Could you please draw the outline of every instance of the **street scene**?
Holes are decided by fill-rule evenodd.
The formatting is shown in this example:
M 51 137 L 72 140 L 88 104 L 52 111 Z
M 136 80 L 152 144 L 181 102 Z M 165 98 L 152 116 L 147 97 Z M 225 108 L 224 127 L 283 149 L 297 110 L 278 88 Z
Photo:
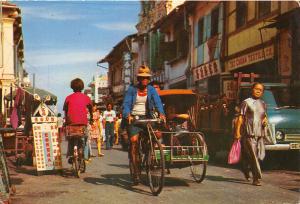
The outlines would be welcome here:
M 258 189 L 249 182 L 244 181 L 243 177 L 239 170 L 235 168 L 223 167 L 219 165 L 208 165 L 207 174 L 203 183 L 196 183 L 191 176 L 190 168 L 178 169 L 171 169 L 171 174 L 166 176 L 164 191 L 158 197 L 152 196 L 148 186 L 146 185 L 146 177 L 143 175 L 143 184 L 138 186 L 131 186 L 131 181 L 128 166 L 127 152 L 120 150 L 120 146 L 116 146 L 112 152 L 104 151 L 105 156 L 100 158 L 92 158 L 91 163 L 87 167 L 87 172 L 81 175 L 80 179 L 76 178 L 70 174 L 71 165 L 68 165 L 66 161 L 62 164 L 66 168 L 61 176 L 55 175 L 43 175 L 42 178 L 36 176 L 33 169 L 27 171 L 11 172 L 12 180 L 16 185 L 17 193 L 12 199 L 13 203 L 84 203 L 129 203 L 142 201 L 144 203 L 208 203 L 298 203 L 299 199 L 299 172 L 284 170 L 272 170 L 264 172 L 264 184 Z
M 0 57 L 0 203 L 133 203 L 283 203 L 300 203 L 300 1 L 189 1 L 183 0 L 147 1 L 16 1 L 0 0 L 1 34 Z

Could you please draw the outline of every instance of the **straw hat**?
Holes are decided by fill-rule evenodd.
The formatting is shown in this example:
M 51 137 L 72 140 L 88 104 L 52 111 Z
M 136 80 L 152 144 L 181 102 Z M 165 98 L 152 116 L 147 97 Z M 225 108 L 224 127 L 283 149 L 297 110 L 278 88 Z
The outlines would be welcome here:
M 140 77 L 138 76 L 143 77 L 151 77 L 152 75 L 151 76 L 151 72 L 149 68 L 150 67 L 144 66 L 146 65 L 141 65 L 138 70 L 138 72 L 137 76 Z

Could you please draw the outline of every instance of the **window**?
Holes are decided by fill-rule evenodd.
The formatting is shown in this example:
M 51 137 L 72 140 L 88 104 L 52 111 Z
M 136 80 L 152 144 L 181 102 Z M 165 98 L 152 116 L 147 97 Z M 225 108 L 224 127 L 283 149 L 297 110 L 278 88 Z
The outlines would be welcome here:
M 236 4 L 236 27 L 237 29 L 246 24 L 247 16 L 247 2 L 245 1 L 237 1 Z
M 218 30 L 219 14 L 219 8 L 217 8 L 213 10 L 211 14 L 211 35 L 212 37 L 218 34 Z
M 186 55 L 188 51 L 188 44 L 189 42 L 188 33 L 185 29 L 184 31 L 183 25 L 184 24 L 180 23 L 175 26 L 175 31 L 174 36 L 175 34 L 176 48 L 176 55 L 177 59 L 179 57 L 186 56 Z
M 258 17 L 260 18 L 266 15 L 271 12 L 271 1 L 259 1 L 258 4 Z
M 199 18 L 198 25 L 198 45 L 201 45 L 202 44 L 204 40 L 203 41 L 204 36 L 203 38 L 204 32 L 204 18 L 200 19 Z

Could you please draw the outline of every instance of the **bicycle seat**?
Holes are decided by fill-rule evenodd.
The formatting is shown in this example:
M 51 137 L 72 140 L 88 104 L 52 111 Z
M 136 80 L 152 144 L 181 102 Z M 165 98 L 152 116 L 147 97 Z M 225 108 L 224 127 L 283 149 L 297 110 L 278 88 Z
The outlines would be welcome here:
M 69 124 L 71 125 L 67 125 L 66 128 L 66 136 L 71 137 L 69 136 L 75 137 L 73 136 L 81 137 L 85 136 L 86 125 L 78 124 Z

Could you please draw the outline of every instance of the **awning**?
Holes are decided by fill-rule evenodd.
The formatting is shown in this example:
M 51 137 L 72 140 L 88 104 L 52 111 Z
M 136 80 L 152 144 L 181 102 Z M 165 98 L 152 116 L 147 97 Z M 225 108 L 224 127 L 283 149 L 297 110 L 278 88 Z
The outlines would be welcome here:
M 55 105 L 57 102 L 57 96 L 56 96 L 48 91 L 47 91 L 43 89 L 35 88 L 35 94 L 39 96 L 40 98 L 40 99 L 44 100 L 48 97 L 50 97 L 50 100 L 47 102 L 45 103 L 48 104 Z M 22 87 L 23 90 L 28 93 L 32 95 L 33 95 L 33 87 L 24 87 L 24 88 Z M 4 96 L 4 99 L 10 101 L 11 99 L 11 94 L 8 94 Z M 16 94 L 16 91 L 13 91 L 12 95 L 13 97 L 14 98 Z

